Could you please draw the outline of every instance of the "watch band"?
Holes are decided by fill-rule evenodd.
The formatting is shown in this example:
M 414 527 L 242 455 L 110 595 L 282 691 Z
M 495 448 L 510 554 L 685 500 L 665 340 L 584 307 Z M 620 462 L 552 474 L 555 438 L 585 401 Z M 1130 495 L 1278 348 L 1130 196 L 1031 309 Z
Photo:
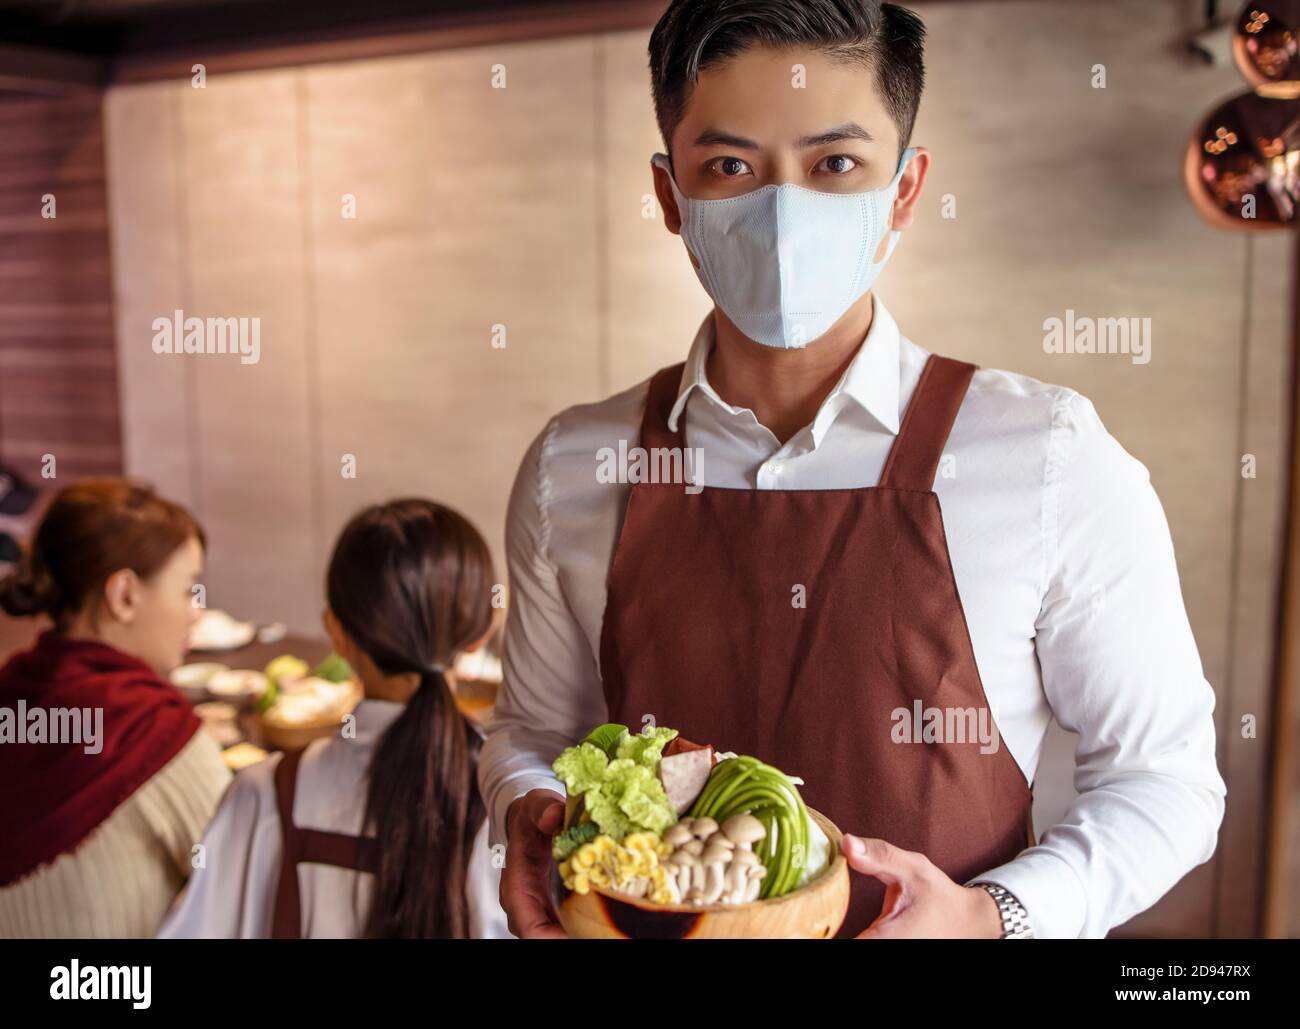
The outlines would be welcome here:
M 999 884 L 985 881 L 974 880 L 966 885 L 982 887 L 991 895 L 998 907 L 1002 923 L 1002 939 L 1033 939 L 1033 934 L 1026 909 L 1015 896 Z

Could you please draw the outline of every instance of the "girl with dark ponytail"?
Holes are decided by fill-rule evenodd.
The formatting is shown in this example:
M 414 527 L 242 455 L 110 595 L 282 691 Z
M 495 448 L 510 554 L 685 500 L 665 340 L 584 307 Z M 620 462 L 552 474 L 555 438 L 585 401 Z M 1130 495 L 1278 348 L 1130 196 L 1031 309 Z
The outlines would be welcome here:
M 429 500 L 403 499 L 365 509 L 348 522 L 335 546 L 326 577 L 325 627 L 338 653 L 351 664 L 366 693 L 355 714 L 355 735 L 317 741 L 298 756 L 278 756 L 238 774 L 206 836 L 207 868 L 198 872 L 161 933 L 166 936 L 360 936 L 378 938 L 509 936 L 498 900 L 499 872 L 488 844 L 485 811 L 475 779 L 482 736 L 456 706 L 450 669 L 457 654 L 480 646 L 492 631 L 492 562 L 480 533 L 458 513 Z

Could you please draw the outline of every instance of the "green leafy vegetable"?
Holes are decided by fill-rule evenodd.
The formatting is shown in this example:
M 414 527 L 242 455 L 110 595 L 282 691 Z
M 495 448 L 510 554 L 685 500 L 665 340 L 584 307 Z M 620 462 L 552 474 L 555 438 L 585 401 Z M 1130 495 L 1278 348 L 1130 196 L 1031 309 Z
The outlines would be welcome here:
M 580 846 L 596 838 L 600 833 L 599 825 L 595 821 L 579 822 L 559 834 L 553 839 L 552 854 L 556 861 L 563 861 Z
M 335 683 L 348 681 L 354 674 L 348 662 L 339 655 L 335 653 L 328 656 L 312 671 L 312 675 Z
M 563 781 L 570 796 L 582 795 L 586 811 L 603 832 L 618 840 L 635 831 L 661 832 L 678 820 L 658 776 L 658 766 L 663 748 L 678 733 L 672 729 L 654 728 L 637 735 L 620 734 L 614 760 L 598 745 L 587 741 L 563 751 L 552 765 L 556 775 Z
M 621 739 L 629 732 L 625 725 L 614 723 L 606 723 L 591 731 L 582 742 L 594 745 L 611 757 L 616 756 L 616 748 Z
M 275 680 L 268 677 L 268 684 L 256 701 L 256 710 L 259 714 L 264 713 L 272 706 L 278 698 L 279 690 Z

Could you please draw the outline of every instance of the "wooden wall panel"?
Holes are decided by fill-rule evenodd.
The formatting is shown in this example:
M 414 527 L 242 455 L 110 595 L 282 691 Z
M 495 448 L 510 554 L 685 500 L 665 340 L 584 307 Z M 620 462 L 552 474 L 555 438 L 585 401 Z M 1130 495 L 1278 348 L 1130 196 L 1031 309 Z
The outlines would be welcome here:
M 23 475 L 39 477 L 44 454 L 54 455 L 57 481 L 121 471 L 122 457 L 113 324 L 100 94 L 89 93 L 53 99 L 21 99 L 0 101 L 0 456 Z M 44 195 L 54 195 L 56 218 L 42 217 Z

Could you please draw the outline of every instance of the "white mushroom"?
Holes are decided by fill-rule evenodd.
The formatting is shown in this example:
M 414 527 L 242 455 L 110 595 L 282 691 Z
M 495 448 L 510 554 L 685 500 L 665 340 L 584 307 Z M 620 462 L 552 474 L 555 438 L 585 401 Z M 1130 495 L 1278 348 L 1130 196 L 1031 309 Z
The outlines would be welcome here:
M 702 899 L 703 903 L 710 904 L 716 903 L 722 892 L 724 885 L 724 871 L 721 863 L 708 865 L 706 879 Z
M 718 825 L 715 820 L 706 816 L 694 819 L 691 828 L 693 835 L 698 839 L 703 840 L 719 829 Z
M 737 845 L 752 844 L 764 838 L 767 834 L 766 829 L 761 821 L 748 813 L 741 813 L 728 818 L 722 827 L 722 832 Z

